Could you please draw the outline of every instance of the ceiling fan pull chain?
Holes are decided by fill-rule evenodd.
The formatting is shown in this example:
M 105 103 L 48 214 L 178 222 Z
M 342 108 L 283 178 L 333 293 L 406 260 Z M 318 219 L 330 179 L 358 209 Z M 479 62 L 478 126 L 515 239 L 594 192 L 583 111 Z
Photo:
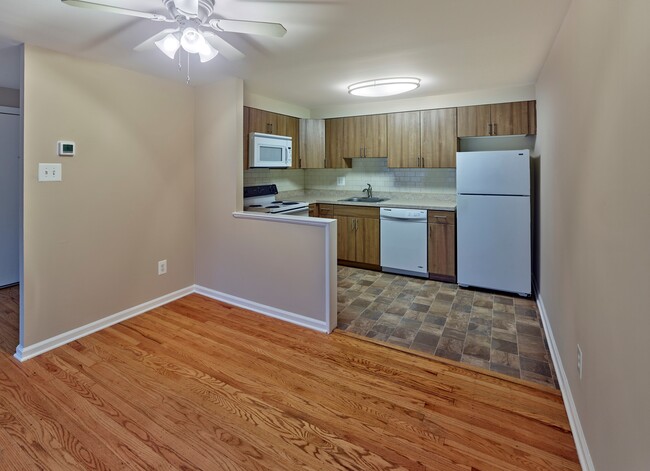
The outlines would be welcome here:
M 187 53 L 187 79 L 186 84 L 189 85 L 190 81 L 190 53 Z
M 181 63 L 182 55 L 182 50 L 179 50 L 178 54 L 179 56 L 178 65 L 178 67 L 179 73 L 182 69 L 182 61 Z

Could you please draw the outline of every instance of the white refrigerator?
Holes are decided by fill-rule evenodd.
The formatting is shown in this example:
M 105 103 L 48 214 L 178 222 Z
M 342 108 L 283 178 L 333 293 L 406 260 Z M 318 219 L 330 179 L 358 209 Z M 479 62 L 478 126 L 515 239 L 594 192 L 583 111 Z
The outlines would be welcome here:
M 530 192 L 530 156 L 528 150 L 509 151 L 457 152 L 457 281 L 459 285 L 476 287 L 515 293 L 526 296 L 531 294 L 531 215 Z

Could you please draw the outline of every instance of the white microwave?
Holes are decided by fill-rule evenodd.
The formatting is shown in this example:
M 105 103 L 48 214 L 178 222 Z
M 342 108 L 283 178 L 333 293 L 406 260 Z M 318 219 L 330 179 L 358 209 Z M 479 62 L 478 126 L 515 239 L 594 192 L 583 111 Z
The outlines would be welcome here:
M 289 136 L 282 136 L 260 133 L 250 133 L 249 138 L 249 168 L 286 168 L 292 166 L 292 138 Z

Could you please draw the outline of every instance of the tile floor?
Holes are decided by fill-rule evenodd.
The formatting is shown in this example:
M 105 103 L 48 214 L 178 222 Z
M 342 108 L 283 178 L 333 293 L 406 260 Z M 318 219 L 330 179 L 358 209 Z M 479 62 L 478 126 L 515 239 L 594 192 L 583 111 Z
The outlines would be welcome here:
M 453 284 L 338 266 L 338 329 L 469 364 L 497 372 L 557 388 L 558 384 L 536 304 L 531 299 L 460 288 Z

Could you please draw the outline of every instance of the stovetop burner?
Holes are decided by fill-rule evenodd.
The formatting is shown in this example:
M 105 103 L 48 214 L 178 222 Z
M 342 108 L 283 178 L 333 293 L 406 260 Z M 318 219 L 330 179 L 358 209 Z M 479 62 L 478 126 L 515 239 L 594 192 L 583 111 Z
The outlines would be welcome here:
M 308 203 L 303 202 L 275 200 L 275 196 L 278 193 L 276 185 L 271 184 L 269 185 L 264 185 L 244 187 L 244 209 L 253 211 L 277 214 L 286 213 L 288 214 L 302 210 L 308 209 Z

